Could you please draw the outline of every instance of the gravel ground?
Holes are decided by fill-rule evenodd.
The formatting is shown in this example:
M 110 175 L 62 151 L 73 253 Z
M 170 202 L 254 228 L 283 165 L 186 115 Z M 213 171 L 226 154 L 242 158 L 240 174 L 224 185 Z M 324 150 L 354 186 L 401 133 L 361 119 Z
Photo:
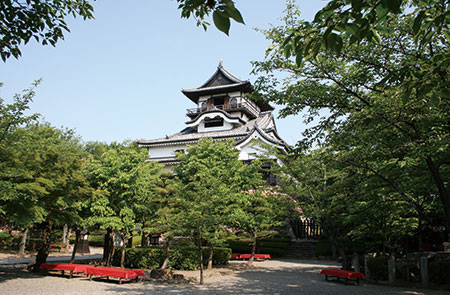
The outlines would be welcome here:
M 89 281 L 86 277 L 79 276 L 72 279 L 55 275 L 45 276 L 25 272 L 17 265 L 3 266 L 0 270 L 0 294 L 56 294 L 60 295 L 69 294 L 124 294 L 128 295 L 155 294 L 340 294 L 345 295 L 350 294 L 396 294 L 400 295 L 439 294 L 450 294 L 450 292 L 431 290 L 424 290 L 374 285 L 363 282 L 358 286 L 351 284 L 347 285 L 339 282 L 325 281 L 324 277 L 319 274 L 320 269 L 337 265 L 333 262 L 300 260 L 273 260 L 261 262 L 255 262 L 254 267 L 249 269 L 233 271 L 229 269 L 209 273 L 205 285 L 201 286 L 197 284 L 159 284 L 149 281 L 137 283 L 125 283 L 120 285 L 115 281 L 108 282 L 104 280 Z M 243 266 L 243 262 L 231 262 L 231 269 L 239 269 L 239 266 Z M 187 276 L 197 273 L 183 273 Z

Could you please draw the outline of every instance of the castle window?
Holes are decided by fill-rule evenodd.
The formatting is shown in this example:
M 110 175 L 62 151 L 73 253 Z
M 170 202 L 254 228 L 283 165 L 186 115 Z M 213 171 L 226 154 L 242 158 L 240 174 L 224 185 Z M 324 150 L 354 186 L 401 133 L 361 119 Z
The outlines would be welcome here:
M 216 127 L 220 127 L 224 125 L 224 121 L 223 118 L 219 117 L 214 117 L 216 118 L 205 118 L 204 124 L 205 128 Z
M 214 106 L 223 106 L 225 102 L 225 97 L 223 96 L 219 97 L 215 97 L 213 98 L 213 102 Z
M 230 108 L 237 108 L 237 100 L 236 98 L 232 98 L 230 101 Z
M 205 101 L 201 103 L 201 111 L 206 111 L 207 107 L 207 102 Z

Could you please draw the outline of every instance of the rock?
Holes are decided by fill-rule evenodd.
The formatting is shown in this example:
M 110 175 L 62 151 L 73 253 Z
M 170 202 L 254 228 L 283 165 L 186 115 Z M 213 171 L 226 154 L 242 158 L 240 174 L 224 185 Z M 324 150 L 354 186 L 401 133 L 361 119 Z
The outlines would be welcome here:
M 172 279 L 174 275 L 173 271 L 165 269 L 155 269 L 151 271 L 150 276 L 151 278 L 155 279 L 168 280 Z

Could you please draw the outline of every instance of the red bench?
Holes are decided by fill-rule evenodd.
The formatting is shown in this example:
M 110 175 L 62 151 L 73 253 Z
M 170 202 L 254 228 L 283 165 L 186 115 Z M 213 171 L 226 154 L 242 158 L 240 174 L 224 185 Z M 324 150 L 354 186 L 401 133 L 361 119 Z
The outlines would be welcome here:
M 249 259 L 251 258 L 251 254 L 232 254 L 231 258 L 236 260 L 241 259 Z M 265 260 L 267 259 L 271 259 L 271 258 L 270 254 L 255 254 L 254 257 L 256 259 L 261 259 Z
M 337 269 L 323 269 L 320 273 L 320 274 L 324 274 L 327 281 L 328 281 L 328 277 L 336 277 L 339 282 L 339 278 L 344 278 L 346 282 L 350 280 L 356 280 L 357 285 L 359 285 L 359 279 L 365 279 L 364 275 L 360 272 L 354 272 L 345 270 Z
M 79 264 L 59 263 L 45 263 L 40 265 L 40 269 L 46 270 L 49 271 L 61 271 L 64 277 L 65 271 L 69 271 L 70 273 L 70 278 L 72 278 L 74 273 L 85 273 L 88 268 L 94 268 L 94 266 L 92 265 Z
M 128 280 L 135 278 L 137 282 L 138 277 L 145 277 L 145 274 L 143 270 L 137 270 L 121 268 L 111 267 L 93 267 L 95 268 L 90 268 L 86 269 L 85 274 L 88 275 L 90 280 L 92 280 L 92 276 L 94 275 L 102 277 L 107 277 L 108 281 L 110 277 L 119 278 L 119 283 L 121 284 L 123 279 Z

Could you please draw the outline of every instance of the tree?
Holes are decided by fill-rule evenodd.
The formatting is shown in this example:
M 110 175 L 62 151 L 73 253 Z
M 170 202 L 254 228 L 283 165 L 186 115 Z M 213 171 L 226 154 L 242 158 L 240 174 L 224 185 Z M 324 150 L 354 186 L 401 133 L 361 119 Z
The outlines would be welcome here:
M 50 240 L 50 235 L 52 228 L 66 223 L 73 224 L 80 221 L 78 213 L 81 209 L 83 202 L 90 194 L 90 189 L 82 172 L 85 163 L 81 146 L 78 139 L 72 130 L 59 130 L 47 124 L 34 123 L 24 128 L 14 129 L 15 137 L 21 140 L 14 143 L 6 169 L 1 171 L 8 176 L 8 183 L 11 190 L 9 194 L 3 194 L 0 202 L 7 215 L 8 220 L 24 229 L 40 224 L 43 228 L 43 244 L 36 257 L 35 271 L 47 259 Z
M 321 230 L 330 241 L 341 257 L 344 270 L 350 266 L 347 256 L 349 251 L 357 251 L 357 248 L 348 246 L 350 241 L 356 245 L 363 245 L 365 251 L 383 253 L 388 249 L 393 252 L 401 252 L 403 239 L 411 235 L 418 227 L 418 213 L 392 189 L 387 188 L 383 182 L 366 171 L 349 165 L 342 161 L 341 156 L 325 149 L 318 149 L 309 152 L 279 156 L 284 165 L 280 167 L 283 176 L 280 184 L 283 192 L 291 196 L 296 202 L 301 211 L 301 217 L 305 219 L 311 219 L 319 223 Z
M 14 103 L 10 104 L 4 104 L 4 101 L 0 97 L 0 185 L 0 200 L 5 200 L 10 198 L 14 198 L 15 191 L 13 182 L 10 180 L 13 180 L 14 176 L 12 160 L 15 152 L 15 145 L 20 142 L 22 133 L 14 132 L 20 127 L 37 119 L 40 115 L 36 114 L 27 116 L 23 113 L 29 109 L 29 105 L 35 94 L 34 90 L 41 81 L 36 81 L 31 88 L 23 91 L 23 94 L 16 94 L 14 98 Z M 20 225 L 23 231 L 18 253 L 20 256 L 24 255 L 26 241 L 28 232 L 28 228 L 31 224 L 31 220 L 25 218 Z M 0 201 L 0 216 L 7 216 L 7 213 L 2 201 Z M 0 82 L 0 88 L 2 85 Z
M 63 31 L 69 32 L 70 31 L 65 21 L 66 16 L 71 15 L 75 17 L 79 16 L 85 19 L 93 19 L 93 7 L 87 0 L 21 0 L 14 1 L 12 0 L 0 1 L 0 55 L 3 61 L 5 61 L 12 56 L 18 58 L 21 54 L 19 47 L 23 44 L 27 44 L 32 37 L 43 45 L 52 44 L 54 47 L 59 40 L 64 38 Z
M 33 83 L 32 87 L 23 91 L 23 94 L 16 94 L 14 97 L 14 103 L 10 104 L 4 104 L 4 100 L 0 98 L 0 144 L 2 144 L 7 140 L 14 141 L 18 141 L 18 139 L 8 139 L 8 137 L 15 128 L 22 126 L 37 119 L 39 116 L 39 114 L 34 114 L 29 116 L 25 116 L 25 111 L 29 110 L 29 105 L 32 101 L 35 95 L 35 88 L 40 84 L 41 80 L 38 80 Z M 4 86 L 0 82 L 0 87 Z M 13 142 L 9 142 L 10 145 Z M 6 146 L 9 144 L 5 144 Z
M 262 239 L 270 237 L 278 233 L 275 229 L 282 227 L 291 210 L 292 205 L 287 195 L 266 187 L 259 186 L 254 189 L 246 191 L 241 191 L 235 201 L 235 204 L 231 205 L 229 209 L 230 213 L 230 221 L 229 225 L 238 231 L 242 231 L 250 236 L 252 243 L 252 247 L 251 256 L 248 262 L 249 265 L 252 265 L 256 251 L 257 243 Z M 261 176 L 253 169 L 252 178 Z
M 88 168 L 89 179 L 93 187 L 96 189 L 90 204 L 90 208 L 92 215 L 89 219 L 89 224 L 94 225 L 100 225 L 100 227 L 119 235 L 122 241 L 121 252 L 121 266 L 123 267 L 125 256 L 125 248 L 128 240 L 137 226 L 142 226 L 140 216 L 145 213 L 145 204 L 152 196 L 147 189 L 154 188 L 162 169 L 158 164 L 151 162 L 145 162 L 146 155 L 144 151 L 138 149 L 136 145 L 132 144 L 115 144 L 104 152 L 99 159 L 91 161 Z M 115 249 L 114 244 L 111 249 L 106 249 L 106 263 L 110 264 Z M 148 182 L 144 188 L 138 186 L 143 182 L 142 178 Z M 141 192 L 145 189 L 146 193 Z
M 299 19 L 299 12 L 290 1 L 284 19 L 285 24 L 268 30 L 264 32 L 275 48 L 285 48 L 285 41 L 295 35 L 298 42 L 304 45 L 304 55 L 297 51 L 297 59 L 290 58 L 294 48 L 269 51 L 265 62 L 254 62 L 254 73 L 261 75 L 256 84 L 261 96 L 286 107 L 280 113 L 285 116 L 305 111 L 306 123 L 311 122 L 320 117 L 316 126 L 310 128 L 304 133 L 305 137 L 297 146 L 302 150 L 307 150 L 314 146 L 322 146 L 339 154 L 339 159 L 345 164 L 364 171 L 379 179 L 382 183 L 414 208 L 423 221 L 430 212 L 420 204 L 422 199 L 429 205 L 438 195 L 440 202 L 440 209 L 445 219 L 444 223 L 448 232 L 450 228 L 450 200 L 448 184 L 445 180 L 449 178 L 450 169 L 449 156 L 448 116 L 450 106 L 448 98 L 448 39 L 443 30 L 437 30 L 427 42 L 427 47 L 418 41 L 413 27 L 415 20 L 413 16 L 402 13 L 388 19 L 383 24 L 386 30 L 379 32 L 380 43 L 363 38 L 358 44 L 352 43 L 350 35 L 342 34 L 342 49 L 331 51 L 317 44 L 315 54 L 305 53 L 312 48 L 307 47 L 308 38 L 320 38 L 320 31 L 315 24 Z M 274 72 L 286 72 L 289 76 L 281 81 L 275 78 Z
M 143 227 L 142 232 L 142 246 L 146 246 L 148 235 L 163 237 L 165 241 L 166 256 L 160 268 L 164 269 L 167 267 L 170 257 L 171 242 L 174 237 L 182 235 L 183 231 L 179 227 L 178 218 L 182 213 L 177 205 L 178 203 L 176 192 L 176 181 L 173 174 L 169 172 L 162 172 L 157 175 L 159 178 L 156 186 L 151 187 L 152 181 L 148 181 L 146 177 L 152 177 L 150 173 L 145 173 L 138 184 L 140 195 L 146 196 L 146 201 L 143 206 L 145 213 L 141 215 Z
M 198 247 L 200 258 L 199 264 L 200 268 L 200 284 L 204 284 L 203 275 L 203 252 L 204 242 L 208 245 L 214 242 L 218 235 L 218 232 L 224 230 L 221 226 L 224 222 L 224 212 L 228 203 L 232 202 L 235 193 L 233 181 L 236 176 L 233 172 L 235 171 L 234 164 L 238 164 L 236 153 L 230 142 L 219 142 L 214 144 L 211 140 L 207 139 L 199 141 L 198 145 L 190 146 L 185 153 L 178 153 L 177 157 L 179 164 L 175 169 L 175 174 L 179 180 L 178 184 L 177 193 L 180 205 L 182 209 L 183 213 L 180 217 L 180 227 L 184 229 L 184 234 L 192 238 Z
M 259 173 L 255 173 L 255 165 L 246 166 L 238 158 L 238 153 L 230 141 L 224 142 L 214 142 L 209 139 L 203 139 L 198 144 L 188 148 L 185 153 L 176 154 L 180 164 L 175 168 L 175 175 L 179 181 L 177 191 L 179 206 L 182 210 L 179 219 L 179 227 L 185 230 L 185 235 L 193 238 L 199 249 L 200 257 L 200 283 L 203 284 L 203 246 L 213 247 L 224 243 L 225 237 L 228 233 L 226 226 L 232 223 L 230 219 L 232 218 L 231 210 L 241 197 L 243 192 L 256 188 L 261 182 L 261 177 Z

